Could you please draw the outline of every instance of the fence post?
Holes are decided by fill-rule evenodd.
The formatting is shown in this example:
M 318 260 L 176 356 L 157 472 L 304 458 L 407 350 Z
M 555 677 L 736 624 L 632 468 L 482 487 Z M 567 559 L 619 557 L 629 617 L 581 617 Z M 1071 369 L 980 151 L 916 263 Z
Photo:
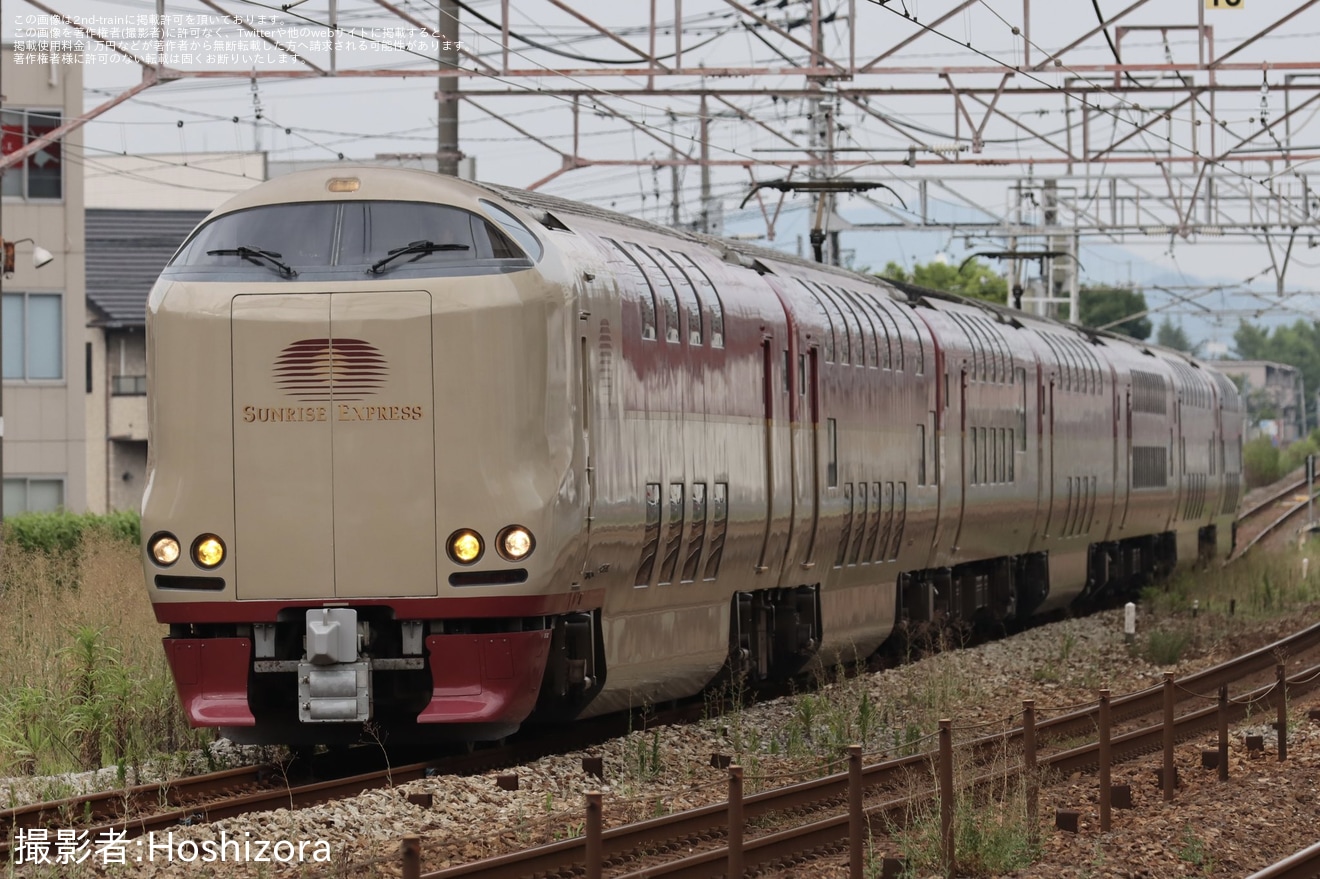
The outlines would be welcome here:
M 1036 734 L 1034 707 L 1034 699 L 1025 699 L 1023 703 L 1023 728 L 1024 756 L 1027 790 L 1027 801 L 1026 805 L 1029 829 L 1029 840 L 1033 847 L 1037 844 L 1039 836 L 1038 814 L 1039 781 L 1037 773 Z
M 601 879 L 603 866 L 602 831 L 602 820 L 603 816 L 602 795 L 601 791 L 587 791 L 586 796 L 586 879 Z
M 1172 802 L 1174 798 L 1175 770 L 1174 765 L 1174 674 L 1166 671 L 1164 680 L 1163 701 L 1163 793 L 1165 802 Z
M 1285 667 L 1281 662 L 1276 667 L 1276 684 L 1278 691 L 1277 717 L 1276 722 L 1278 754 L 1278 762 L 1284 762 L 1287 756 L 1287 685 Z
M 954 809 L 953 796 L 953 762 L 951 729 L 952 719 L 940 719 L 939 724 L 939 769 L 941 837 L 945 876 L 951 879 L 955 873 L 955 860 L 953 818 Z
M 727 874 L 728 879 L 741 879 L 744 870 L 743 861 L 744 814 L 743 807 L 743 767 L 735 764 L 729 767 L 727 814 L 727 839 L 728 843 Z
M 1219 692 L 1218 711 L 1218 777 L 1220 781 L 1227 781 L 1229 777 L 1228 762 L 1228 685 L 1221 685 Z
M 403 879 L 419 879 L 421 872 L 421 848 L 419 835 L 408 835 L 403 837 L 401 844 L 401 863 Z
M 1104 688 L 1099 690 L 1099 752 L 1098 756 L 1100 783 L 1099 799 L 1100 821 L 1101 832 L 1109 832 L 1111 828 L 1111 739 L 1110 689 Z
M 854 744 L 848 747 L 849 799 L 849 867 L 849 879 L 863 879 L 864 865 L 863 828 L 862 745 Z

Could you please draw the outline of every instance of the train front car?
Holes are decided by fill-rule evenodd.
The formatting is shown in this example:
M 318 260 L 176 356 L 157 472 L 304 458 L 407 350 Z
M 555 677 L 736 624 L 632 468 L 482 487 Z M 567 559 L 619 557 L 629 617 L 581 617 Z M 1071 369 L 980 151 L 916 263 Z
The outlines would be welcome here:
M 237 741 L 302 743 L 356 741 L 372 723 L 393 740 L 498 737 L 516 728 L 538 703 L 571 713 L 599 687 L 593 669 L 599 602 L 573 588 L 582 562 L 586 470 L 573 381 L 574 289 L 561 259 L 488 190 L 449 178 L 394 169 L 339 168 L 278 178 L 230 201 L 199 227 L 165 270 L 148 302 L 151 459 L 143 515 L 145 578 L 158 620 L 171 626 L 164 646 L 190 723 L 221 727 Z

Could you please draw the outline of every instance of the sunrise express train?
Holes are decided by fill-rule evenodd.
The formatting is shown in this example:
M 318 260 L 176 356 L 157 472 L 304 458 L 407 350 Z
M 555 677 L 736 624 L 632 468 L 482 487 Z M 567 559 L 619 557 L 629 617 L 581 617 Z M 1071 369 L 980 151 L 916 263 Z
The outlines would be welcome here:
M 1228 549 L 1241 483 L 1242 405 L 1232 383 L 1181 354 L 975 302 L 899 290 L 876 279 L 659 226 L 563 200 L 408 170 L 338 167 L 281 177 L 228 201 L 194 232 L 163 273 L 148 302 L 151 469 L 143 516 L 145 577 L 180 697 L 192 724 L 224 727 L 240 741 L 355 741 L 369 720 L 394 738 L 503 736 L 529 717 L 565 719 L 691 695 L 729 669 L 758 683 L 876 650 L 890 635 L 958 622 L 1003 621 L 1086 601 Z

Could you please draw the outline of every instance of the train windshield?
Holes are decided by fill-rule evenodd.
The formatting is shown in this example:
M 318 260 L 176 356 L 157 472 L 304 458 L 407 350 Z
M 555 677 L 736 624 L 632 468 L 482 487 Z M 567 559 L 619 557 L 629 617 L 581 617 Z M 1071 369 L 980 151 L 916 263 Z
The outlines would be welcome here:
M 298 272 L 319 272 L 378 274 L 383 270 L 392 275 L 420 276 L 451 273 L 454 269 L 476 265 L 519 267 L 530 265 L 530 259 L 507 234 L 483 217 L 455 207 L 418 202 L 368 201 L 364 202 L 315 202 L 261 206 L 219 216 L 199 229 L 169 264 L 174 269 L 219 269 L 228 272 L 273 276 L 270 267 L 243 256 L 256 248 Z

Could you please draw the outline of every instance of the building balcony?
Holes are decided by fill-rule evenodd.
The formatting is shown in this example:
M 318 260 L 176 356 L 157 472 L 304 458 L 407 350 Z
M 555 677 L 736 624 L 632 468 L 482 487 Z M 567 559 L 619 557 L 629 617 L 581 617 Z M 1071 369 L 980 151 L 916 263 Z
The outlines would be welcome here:
M 148 429 L 146 387 L 146 376 L 112 376 L 107 431 L 109 438 L 119 440 L 147 441 Z

